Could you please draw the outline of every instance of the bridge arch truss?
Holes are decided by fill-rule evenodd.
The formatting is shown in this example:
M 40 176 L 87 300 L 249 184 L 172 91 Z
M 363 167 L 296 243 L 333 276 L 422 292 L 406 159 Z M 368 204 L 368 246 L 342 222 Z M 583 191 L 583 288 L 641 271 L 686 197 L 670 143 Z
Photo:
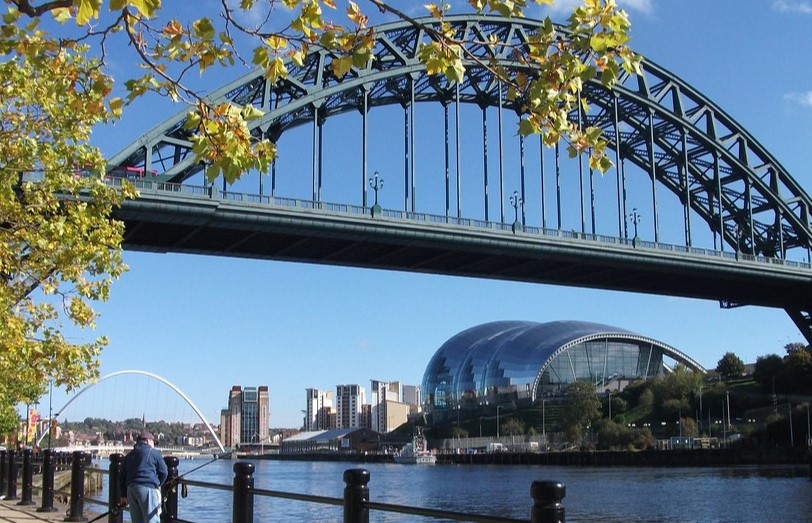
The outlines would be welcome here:
M 681 203 L 685 246 L 694 244 L 692 233 L 701 221 L 713 237 L 714 247 L 748 255 L 811 261 L 810 197 L 773 156 L 718 106 L 673 74 L 645 59 L 641 76 L 622 74 L 613 90 L 607 90 L 597 81 L 586 83 L 583 94 L 593 109 L 585 114 L 572 113 L 571 119 L 601 128 L 614 154 L 617 185 L 617 237 L 629 238 L 626 164 L 632 164 L 648 176 L 652 206 L 654 242 L 660 242 L 659 194 L 664 188 Z M 459 184 L 459 160 L 455 180 L 449 178 L 449 108 L 471 103 L 483 109 L 483 126 L 487 125 L 485 110 L 491 106 L 520 113 L 521 107 L 507 99 L 505 86 L 486 69 L 470 59 L 463 83 L 450 85 L 443 77 L 427 75 L 416 56 L 421 45 L 431 39 L 424 28 L 403 22 L 376 27 L 375 59 L 337 79 L 328 67 L 332 57 L 328 51 L 313 49 L 301 67 L 288 62 L 289 77 L 271 85 L 260 70 L 252 72 L 212 93 L 210 100 L 259 107 L 266 115 L 252 123 L 252 134 L 276 141 L 290 128 L 313 126 L 312 201 L 322 201 L 321 131 L 325 120 L 337 114 L 358 110 L 362 116 L 363 135 L 362 168 L 357 179 L 363 206 L 368 206 L 366 128 L 369 109 L 393 104 L 404 108 L 406 151 L 414 152 L 414 106 L 419 102 L 440 103 L 445 112 L 446 215 L 460 215 L 459 190 L 456 205 L 450 200 L 449 184 Z M 114 174 L 124 168 L 154 174 L 156 180 L 181 183 L 204 169 L 193 157 L 189 131 L 183 127 L 187 113 L 181 112 L 154 128 L 112 158 L 108 169 Z M 482 42 L 497 41 L 497 45 L 471 44 L 467 51 L 484 60 L 495 60 L 513 75 L 520 71 L 532 73 L 512 54 L 514 49 L 522 50 L 541 28 L 541 21 L 462 15 L 447 19 L 462 40 Z M 413 158 L 404 165 L 404 210 L 417 211 L 415 166 Z M 812 341 L 812 303 L 786 309 L 808 340 Z M 501 213 L 497 221 L 505 222 L 503 174 L 500 169 L 499 194 Z M 525 174 L 522 159 L 521 194 L 525 203 Z M 485 222 L 490 219 L 487 196 L 484 205 Z M 425 27 L 438 22 L 428 19 L 419 21 Z M 488 149 L 483 145 L 484 164 L 488 164 Z M 570 37 L 562 28 L 557 28 L 562 38 Z M 559 152 L 555 149 L 557 178 Z M 545 204 L 542 190 L 542 216 Z

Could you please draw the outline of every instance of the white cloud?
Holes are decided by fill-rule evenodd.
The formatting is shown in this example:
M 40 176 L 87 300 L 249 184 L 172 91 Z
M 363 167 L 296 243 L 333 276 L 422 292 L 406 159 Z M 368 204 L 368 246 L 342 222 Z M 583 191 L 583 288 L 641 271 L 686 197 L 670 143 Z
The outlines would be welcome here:
M 649 15 L 653 14 L 654 10 L 654 0 L 617 0 L 618 6 L 623 9 L 630 11 L 637 11 Z M 571 12 L 576 7 L 583 4 L 583 0 L 556 0 L 552 6 L 546 8 L 549 12 L 558 14 Z
M 800 105 L 806 107 L 812 108 L 812 91 L 808 91 L 804 92 L 794 92 L 788 93 L 784 95 L 784 100 L 791 103 Z
M 654 10 L 654 0 L 619 0 L 618 5 L 622 8 L 629 10 L 636 11 L 649 15 L 653 14 Z
M 773 2 L 773 7 L 780 12 L 785 13 L 791 13 L 812 14 L 812 6 L 809 2 L 803 1 L 775 0 Z

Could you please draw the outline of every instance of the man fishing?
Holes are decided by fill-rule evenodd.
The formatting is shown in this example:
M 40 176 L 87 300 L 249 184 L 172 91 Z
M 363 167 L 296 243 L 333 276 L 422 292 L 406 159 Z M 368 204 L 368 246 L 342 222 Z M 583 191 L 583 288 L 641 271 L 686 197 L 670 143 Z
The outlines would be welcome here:
M 127 495 L 121 499 L 121 506 L 129 505 L 132 523 L 159 523 L 161 511 L 161 496 L 160 487 L 164 482 L 168 475 L 167 467 L 160 452 L 154 448 L 154 438 L 151 432 L 144 432 L 140 433 L 133 449 L 124 458 L 120 483 L 121 492 Z

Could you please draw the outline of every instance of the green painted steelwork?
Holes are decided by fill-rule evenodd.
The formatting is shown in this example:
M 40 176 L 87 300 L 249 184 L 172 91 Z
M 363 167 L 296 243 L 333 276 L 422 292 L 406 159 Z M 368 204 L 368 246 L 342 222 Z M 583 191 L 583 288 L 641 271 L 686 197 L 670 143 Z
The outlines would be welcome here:
M 659 243 L 658 188 L 665 188 L 679 199 L 684 210 L 685 248 L 692 247 L 691 216 L 699 216 L 722 248 L 739 257 L 765 257 L 779 264 L 793 258 L 810 260 L 812 237 L 809 216 L 812 200 L 772 155 L 718 106 L 670 72 L 645 59 L 641 76 L 621 75 L 617 86 L 611 91 L 592 81 L 584 86 L 583 94 L 596 111 L 571 117 L 601 128 L 615 153 L 618 166 L 618 236 L 627 239 L 624 163 L 632 162 L 651 179 L 655 243 Z M 405 22 L 378 26 L 375 60 L 340 79 L 329 73 L 327 52 L 314 48 L 300 67 L 289 63 L 290 76 L 270 86 L 261 71 L 251 72 L 210 95 L 211 100 L 253 105 L 266 113 L 252 124 L 253 135 L 277 139 L 290 128 L 313 124 L 315 137 L 319 121 L 341 113 L 385 105 L 402 105 L 409 116 L 404 134 L 407 150 L 413 150 L 413 103 L 473 104 L 516 111 L 517 107 L 503 97 L 503 88 L 488 70 L 470 61 L 464 82 L 454 85 L 439 77 L 429 77 L 414 55 L 421 44 L 429 41 L 426 32 Z M 110 160 L 109 171 L 114 176 L 138 172 L 155 181 L 183 182 L 203 169 L 192 157 L 188 131 L 183 128 L 187 112 L 180 112 L 141 137 Z M 526 70 L 508 51 L 513 47 L 520 49 L 540 23 L 536 21 L 464 15 L 447 19 L 463 38 L 487 43 L 492 35 L 502 46 L 471 45 L 468 50 L 480 58 L 493 59 L 513 74 Z M 740 299 L 738 292 L 687 291 L 683 294 L 715 296 L 732 303 L 765 303 L 784 308 L 812 343 L 812 301 L 805 300 Z M 313 179 L 315 203 L 321 201 L 320 139 L 314 138 Z M 406 165 L 406 208 L 416 212 L 414 163 Z M 459 196 L 459 136 L 457 132 L 457 216 L 462 219 Z M 535 276 L 521 277 L 508 267 L 509 279 L 541 280 Z M 364 191 L 367 177 L 365 149 L 361 184 Z M 657 278 L 675 278 L 667 270 L 652 275 Z M 597 285 L 606 288 L 626 288 L 620 283 Z M 577 285 L 577 278 L 552 278 Z M 370 261 L 351 262 L 346 263 L 375 267 Z M 685 263 L 675 263 L 675 271 L 684 270 Z M 446 219 L 455 211 L 446 204 Z M 589 255 L 581 251 L 570 253 L 573 257 Z M 427 18 L 420 23 L 431 25 L 438 23 Z M 500 277 L 497 268 L 490 277 Z M 569 37 L 560 29 L 561 38 Z

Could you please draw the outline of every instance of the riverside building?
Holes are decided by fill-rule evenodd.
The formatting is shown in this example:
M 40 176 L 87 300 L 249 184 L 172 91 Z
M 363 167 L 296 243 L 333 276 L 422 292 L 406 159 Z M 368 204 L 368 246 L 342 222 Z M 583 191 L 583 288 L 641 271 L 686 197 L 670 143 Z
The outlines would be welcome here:
M 336 389 L 336 429 L 366 427 L 366 416 L 364 415 L 365 393 L 364 388 L 356 384 L 338 385 Z
M 224 446 L 234 448 L 241 446 L 256 444 L 261 444 L 268 441 L 269 435 L 269 395 L 267 386 L 251 387 L 243 387 L 236 385 L 229 391 L 228 408 L 221 410 L 220 429 L 220 439 Z
M 402 401 L 402 388 L 400 382 L 386 382 L 375 380 L 371 380 L 370 428 L 377 432 L 384 433 L 389 432 L 407 422 L 410 411 L 410 406 Z
M 327 430 L 335 428 L 335 415 L 333 407 L 333 395 L 332 391 L 323 391 L 313 388 L 306 388 L 306 404 L 305 417 L 303 426 L 305 431 L 309 432 L 312 431 Z
M 524 408 L 541 404 L 543 398 L 561 395 L 569 384 L 577 380 L 590 380 L 600 393 L 620 390 L 633 380 L 662 375 L 673 362 L 684 364 L 690 369 L 704 371 L 698 363 L 680 351 L 654 339 L 617 327 L 582 321 L 557 321 L 545 323 L 522 321 L 499 321 L 475 326 L 452 337 L 437 350 L 426 368 L 421 387 L 424 394 L 423 408 L 432 422 L 486 415 L 498 415 L 499 408 Z

